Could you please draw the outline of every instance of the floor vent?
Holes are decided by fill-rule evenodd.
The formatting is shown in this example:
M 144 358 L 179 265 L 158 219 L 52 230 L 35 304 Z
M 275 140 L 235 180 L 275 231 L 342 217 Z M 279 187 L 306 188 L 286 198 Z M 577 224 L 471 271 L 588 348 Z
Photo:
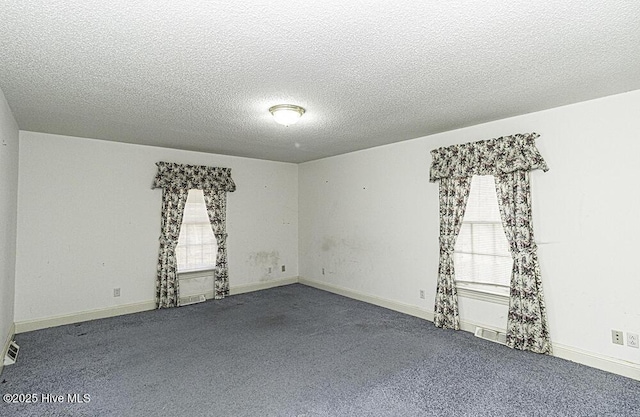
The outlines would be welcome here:
M 11 341 L 8 348 L 6 356 L 5 356 L 3 365 L 5 366 L 13 364 L 17 361 L 18 352 L 19 350 L 19 346 L 14 342 L 16 341 Z
M 506 345 L 506 334 L 501 332 L 496 331 L 479 327 L 476 327 L 475 332 L 475 336 L 483 339 L 495 342 L 501 344 Z
M 183 306 L 202 302 L 206 301 L 206 298 L 204 294 L 199 294 L 201 295 L 195 295 L 184 297 L 181 298 L 181 302 L 180 305 Z

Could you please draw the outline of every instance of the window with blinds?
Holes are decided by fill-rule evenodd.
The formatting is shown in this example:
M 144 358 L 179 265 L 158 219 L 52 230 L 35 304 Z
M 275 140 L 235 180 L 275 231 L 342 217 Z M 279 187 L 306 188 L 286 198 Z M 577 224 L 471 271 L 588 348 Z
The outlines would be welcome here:
M 209 220 L 202 190 L 190 190 L 184 212 L 176 253 L 178 272 L 186 272 L 210 269 L 214 269 L 216 260 L 217 246 L 216 241 Z
M 494 292 L 508 295 L 512 266 L 512 259 L 509 249 L 509 245 L 503 230 L 493 176 L 473 176 L 467 205 L 461 229 L 455 245 L 454 254 L 455 277 L 457 284 L 462 284 L 463 287 L 479 291 Z

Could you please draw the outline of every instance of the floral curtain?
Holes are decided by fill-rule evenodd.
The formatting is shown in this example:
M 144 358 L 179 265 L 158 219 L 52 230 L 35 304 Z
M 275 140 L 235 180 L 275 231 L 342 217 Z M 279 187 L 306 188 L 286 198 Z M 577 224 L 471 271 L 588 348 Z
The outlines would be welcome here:
M 504 230 L 509 242 L 514 263 L 511 281 L 510 303 L 507 327 L 507 344 L 514 348 L 542 353 L 552 353 L 549 337 L 536 246 L 534 242 L 531 218 L 531 201 L 528 172 L 534 169 L 548 170 L 546 163 L 535 146 L 536 133 L 528 133 L 440 148 L 431 151 L 432 161 L 430 172 L 430 182 L 440 181 L 440 258 L 434 322 L 437 327 L 459 329 L 459 322 L 452 252 L 466 205 L 464 181 L 470 183 L 472 175 L 493 175 L 496 180 L 496 187 Z M 453 180 L 458 180 L 457 185 L 450 185 Z M 457 204 L 463 206 L 454 208 L 450 204 Z M 458 191 L 442 191 L 452 189 Z
M 237 188 L 231 177 L 231 169 L 227 168 L 191 165 L 163 162 L 158 162 L 156 165 L 158 169 L 152 188 L 173 189 L 184 189 L 215 190 L 233 192 Z
M 551 354 L 551 349 L 537 251 L 533 233 L 531 209 L 531 197 L 529 175 L 529 171 L 516 171 L 495 177 L 496 189 L 503 226 L 510 248 L 513 259 L 513 267 L 510 288 L 510 301 L 507 326 L 507 345 L 513 348 L 541 353 Z
M 434 322 L 437 327 L 448 328 L 458 330 L 460 326 L 458 310 L 457 293 L 455 282 L 454 262 L 453 260 L 455 243 L 461 227 L 469 194 L 471 182 L 471 177 L 462 177 L 458 178 L 444 178 L 440 180 L 439 191 L 440 213 L 440 253 L 435 307 Z
M 171 190 L 163 189 L 162 198 L 162 209 L 161 228 L 160 245 L 158 265 L 158 273 L 156 283 L 156 303 L 158 308 L 171 307 L 179 305 L 179 292 L 177 276 L 177 264 L 175 254 L 175 249 L 177 244 L 185 206 L 187 200 L 188 190 L 180 189 Z
M 221 299 L 229 295 L 228 268 L 227 269 L 226 226 L 226 192 L 221 191 L 205 190 L 204 197 L 208 215 L 217 244 L 216 266 L 214 273 L 215 280 L 214 299 Z
M 173 307 L 179 306 L 179 282 L 177 278 L 177 265 L 175 253 L 189 189 L 200 189 L 204 191 L 206 201 L 207 195 L 217 195 L 212 205 L 215 216 L 209 215 L 218 244 L 218 252 L 216 264 L 216 298 L 222 298 L 228 294 L 228 274 L 226 264 L 226 228 L 225 224 L 226 212 L 226 193 L 234 191 L 236 187 L 231 177 L 231 170 L 227 168 L 188 165 L 163 162 L 156 163 L 158 170 L 154 180 L 152 188 L 161 188 L 163 192 L 163 201 L 161 217 L 161 232 L 156 284 L 156 302 L 157 308 Z M 219 279 L 222 283 L 218 292 Z M 213 224 L 215 218 L 217 225 Z
M 487 140 L 439 148 L 431 151 L 432 161 L 430 172 L 430 181 L 434 182 L 442 178 L 455 177 L 467 177 L 475 175 L 496 175 L 517 171 L 528 171 L 536 169 L 541 169 L 546 172 L 548 168 L 544 160 L 535 146 L 535 139 L 540 136 L 534 132 L 530 134 L 519 134 Z

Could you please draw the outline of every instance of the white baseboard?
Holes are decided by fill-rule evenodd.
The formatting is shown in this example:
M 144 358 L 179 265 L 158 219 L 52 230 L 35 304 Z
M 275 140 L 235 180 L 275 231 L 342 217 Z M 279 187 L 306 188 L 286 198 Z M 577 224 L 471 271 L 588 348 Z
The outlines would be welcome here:
M 130 304 L 73 313 L 41 319 L 23 321 L 15 323 L 15 333 L 20 333 L 92 320 L 106 318 L 152 310 L 156 308 L 155 300 L 147 301 Z M 267 281 L 232 287 L 230 287 L 230 295 L 235 295 L 255 291 L 296 283 L 298 282 L 298 276 L 294 277 L 277 280 Z M 213 290 L 205 294 L 207 299 L 213 298 Z
M 30 331 L 53 327 L 87 321 L 146 311 L 155 309 L 156 306 L 155 301 L 142 302 L 117 306 L 80 312 L 40 319 L 22 321 L 15 324 L 16 333 L 22 333 Z
M 433 312 L 414 306 L 362 293 L 341 287 L 312 280 L 300 277 L 299 282 L 302 284 L 322 290 L 354 299 L 385 308 L 420 318 L 430 321 L 433 321 Z
M 634 363 L 586 351 L 576 348 L 556 343 L 552 343 L 553 353 L 554 356 L 591 367 L 620 375 L 636 380 L 640 381 L 640 364 L 634 364 Z
M 0 374 L 1 376 L 4 366 L 4 359 L 8 351 L 10 343 L 12 342 L 15 334 L 15 330 L 16 328 L 15 323 L 12 323 L 11 328 L 10 326 L 9 332 L 3 345 L 2 354 L 0 358 Z
M 553 356 L 630 378 L 640 381 L 640 365 L 628 362 L 556 343 L 552 343 L 553 351 Z M 362 293 L 341 287 L 300 277 L 299 282 L 305 285 L 389 309 L 427 320 L 432 322 L 434 316 L 433 312 L 414 306 Z M 461 320 L 460 326 L 461 330 L 474 333 L 476 327 L 482 327 L 497 331 L 505 332 L 505 329 L 500 329 L 466 320 Z
M 256 291 L 292 284 L 300 282 L 297 276 L 292 277 L 274 280 L 264 281 L 242 285 L 236 286 L 230 286 L 230 295 L 236 295 Z

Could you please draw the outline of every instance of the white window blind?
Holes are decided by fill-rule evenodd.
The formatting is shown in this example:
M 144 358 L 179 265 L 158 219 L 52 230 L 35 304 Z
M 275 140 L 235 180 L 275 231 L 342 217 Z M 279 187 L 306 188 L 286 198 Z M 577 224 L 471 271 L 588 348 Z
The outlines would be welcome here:
M 476 290 L 485 291 L 497 290 L 503 293 L 509 287 L 512 268 L 512 259 L 502 225 L 493 176 L 473 176 L 467 205 L 460 233 L 457 239 L 454 251 L 455 281 Z
M 176 248 L 176 253 L 178 272 L 186 272 L 207 269 L 211 269 L 215 267 L 217 248 L 216 240 L 211 227 L 205 205 L 203 191 L 201 190 L 190 190 L 186 204 L 177 247 Z

